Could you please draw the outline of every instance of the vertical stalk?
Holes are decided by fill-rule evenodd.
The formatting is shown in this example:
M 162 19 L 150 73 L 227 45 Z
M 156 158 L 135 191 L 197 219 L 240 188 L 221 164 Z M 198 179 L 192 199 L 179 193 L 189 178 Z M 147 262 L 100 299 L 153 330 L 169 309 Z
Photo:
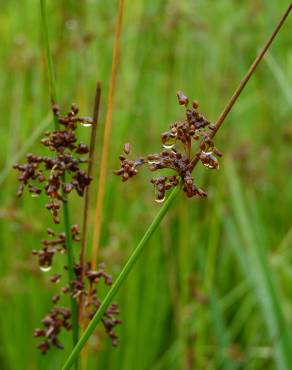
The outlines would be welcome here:
M 94 103 L 93 114 L 93 120 L 91 134 L 89 153 L 89 160 L 87 172 L 87 175 L 90 176 L 92 175 L 92 170 L 94 161 L 95 151 L 96 136 L 97 130 L 100 105 L 101 89 L 100 82 L 97 82 L 95 99 Z M 87 237 L 88 215 L 88 211 L 90 196 L 90 187 L 86 187 L 85 193 L 84 208 L 83 215 L 82 238 L 81 244 L 80 263 L 83 268 L 84 265 L 85 253 L 87 241 Z
M 40 0 L 41 17 L 42 29 L 44 40 L 46 56 L 48 70 L 48 74 L 50 93 L 51 104 L 55 104 L 56 102 L 56 88 L 55 75 L 53 65 L 52 58 L 49 41 L 48 26 L 47 22 L 46 5 L 46 0 Z M 54 115 L 55 127 L 57 130 L 59 125 L 59 124 L 57 120 Z
M 75 275 L 73 267 L 74 265 L 74 260 L 72 247 L 71 234 L 70 222 L 68 202 L 66 198 L 63 207 L 63 213 L 65 230 L 66 240 L 67 256 L 68 278 L 68 283 L 71 288 L 71 282 L 75 279 Z M 70 300 L 71 309 L 72 327 L 72 340 L 74 346 L 78 341 L 79 324 L 78 321 L 78 308 L 76 299 L 71 297 Z M 76 369 L 78 369 L 78 364 L 76 361 Z M 65 181 L 65 175 L 63 180 Z
M 46 9 L 46 0 L 40 0 L 41 18 L 42 29 L 44 38 L 45 47 L 48 71 L 48 76 L 50 92 L 50 96 L 51 104 L 55 104 L 57 100 L 56 93 L 56 83 L 49 40 Z M 66 193 L 62 190 L 62 195 L 64 199 L 63 207 L 63 211 L 65 234 L 66 242 L 67 254 L 68 282 L 71 287 L 71 282 L 74 278 L 73 253 L 72 248 L 71 233 L 69 211 L 68 202 Z M 71 309 L 72 327 L 72 342 L 74 347 L 78 341 L 78 309 L 76 300 L 71 297 L 70 300 Z M 55 130 L 59 130 L 59 123 L 57 118 L 53 113 Z M 75 369 L 78 370 L 78 356 L 75 360 Z M 62 179 L 65 184 L 66 178 L 64 174 Z
M 93 121 L 91 131 L 90 145 L 89 154 L 89 161 L 87 171 L 87 175 L 90 176 L 92 175 L 92 171 L 95 155 L 95 151 L 96 137 L 100 107 L 101 89 L 100 82 L 98 81 L 96 86 L 96 90 L 94 103 L 93 114 Z M 86 187 L 85 194 L 83 215 L 82 236 L 81 245 L 80 262 L 81 268 L 82 266 L 81 282 L 83 282 L 84 276 L 85 256 L 87 241 L 88 217 L 88 213 L 90 198 L 90 187 Z M 79 302 L 79 321 L 81 326 L 85 329 L 88 322 L 83 316 L 83 312 L 84 308 L 83 303 L 83 295 L 81 295 Z M 86 369 L 87 363 L 88 348 L 86 346 L 82 353 L 82 369 Z
M 113 102 L 115 90 L 118 63 L 119 59 L 119 54 L 121 34 L 125 0 L 119 0 L 119 8 L 117 21 L 117 25 L 114 44 L 112 66 L 110 84 L 108 98 L 107 110 L 105 124 L 105 128 L 102 149 L 100 173 L 99 177 L 97 201 L 95 218 L 91 260 L 92 262 L 92 268 L 95 270 L 100 240 L 100 233 L 102 218 L 102 211 L 106 180 L 107 172 L 107 163 L 108 159 L 112 122 Z

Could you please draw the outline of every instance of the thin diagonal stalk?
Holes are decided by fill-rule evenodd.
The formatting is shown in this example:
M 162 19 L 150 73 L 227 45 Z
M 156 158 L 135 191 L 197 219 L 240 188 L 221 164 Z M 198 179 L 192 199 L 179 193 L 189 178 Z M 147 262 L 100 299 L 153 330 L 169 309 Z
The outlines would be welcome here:
M 48 75 L 50 90 L 50 97 L 52 105 L 56 103 L 56 84 L 49 39 L 47 22 L 46 7 L 46 0 L 40 0 L 41 15 L 42 27 L 44 38 L 45 47 L 48 69 Z M 70 287 L 72 281 L 74 278 L 73 253 L 72 248 L 71 233 L 69 211 L 67 196 L 63 190 L 62 195 L 64 199 L 63 206 L 63 212 L 65 233 L 67 254 L 67 258 L 68 280 Z M 71 309 L 72 325 L 72 337 L 73 347 L 78 341 L 78 310 L 77 303 L 75 299 L 71 297 L 70 300 Z M 58 130 L 59 128 L 59 123 L 57 117 L 53 114 L 55 129 Z M 78 369 L 78 359 L 76 356 L 75 363 L 75 368 Z M 66 178 L 64 174 L 62 179 L 65 184 Z
M 247 72 L 241 81 L 225 107 L 219 116 L 215 123 L 215 129 L 211 132 L 210 137 L 214 138 L 218 130 L 219 130 L 225 119 L 231 110 L 244 88 L 255 71 L 258 65 L 262 59 L 269 48 L 274 39 L 284 23 L 290 12 L 292 7 L 292 2 L 284 13 L 273 31 L 262 48 L 252 64 Z M 195 156 L 191 163 L 193 169 L 199 160 L 199 156 Z
M 104 135 L 102 147 L 101 163 L 98 186 L 98 191 L 94 227 L 91 260 L 93 269 L 95 270 L 99 246 L 101 224 L 102 220 L 102 211 L 105 189 L 107 173 L 107 166 L 109 151 L 110 140 L 112 124 L 112 120 L 113 104 L 116 82 L 117 70 L 119 58 L 120 43 L 125 0 L 120 0 L 117 21 L 117 25 L 114 44 L 112 66 L 108 99 Z
M 226 117 L 231 110 L 237 99 L 241 93 L 260 62 L 270 46 L 288 16 L 290 12 L 292 7 L 292 2 L 290 4 L 279 21 L 277 25 L 264 45 L 257 56 L 244 77 L 241 81 L 228 103 L 218 118 L 215 124 L 215 129 L 210 137 L 214 137 L 216 133 L 219 129 L 224 121 Z
M 118 291 L 127 276 L 130 272 L 141 255 L 147 243 L 151 236 L 155 231 L 166 214 L 170 206 L 173 202 L 181 187 L 176 187 L 171 193 L 166 201 L 143 236 L 140 242 L 129 258 L 126 264 L 118 276 L 115 282 L 107 294 L 99 308 L 75 347 L 62 368 L 62 370 L 69 370 L 85 344 L 101 319 L 107 308 Z M 262 56 L 257 56 L 251 67 L 240 83 L 239 86 L 228 102 L 222 113 L 219 116 L 216 122 L 216 129 L 214 132 L 213 137 L 215 136 L 239 96 L 251 76 L 254 72 L 257 66 L 283 24 L 291 9 L 291 3 L 288 8 L 280 20 L 272 34 L 268 39 L 260 54 Z M 194 168 L 198 162 L 198 159 L 194 164 Z
M 178 185 L 177 187 L 173 189 L 171 193 L 161 208 L 151 224 L 143 236 L 140 242 L 136 248 L 131 255 L 126 264 L 117 278 L 111 288 L 102 302 L 98 310 L 93 318 L 90 322 L 86 330 L 81 337 L 77 345 L 73 350 L 65 364 L 61 370 L 66 370 L 70 369 L 76 358 L 80 352 L 95 328 L 97 324 L 101 319 L 108 306 L 118 291 L 127 276 L 141 255 L 144 250 L 147 243 L 152 235 L 156 230 L 167 212 L 169 208 L 172 204 L 176 196 L 179 192 L 180 188 Z

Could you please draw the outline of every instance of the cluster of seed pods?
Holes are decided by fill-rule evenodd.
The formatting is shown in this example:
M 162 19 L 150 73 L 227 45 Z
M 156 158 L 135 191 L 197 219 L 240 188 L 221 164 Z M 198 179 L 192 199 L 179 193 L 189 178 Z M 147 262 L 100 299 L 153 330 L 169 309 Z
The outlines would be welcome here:
M 98 270 L 92 270 L 90 263 L 87 263 L 84 269 L 80 264 L 74 264 L 75 279 L 70 282 L 71 287 L 67 284 L 61 287 L 59 293 L 53 295 L 52 301 L 55 306 L 61 299 L 62 295 L 69 294 L 75 299 L 82 303 L 80 318 L 86 322 L 90 321 L 100 306 L 101 302 L 97 295 L 97 287 L 102 281 L 109 286 L 112 284 L 112 278 L 109 274 L 105 272 L 105 267 L 101 264 Z M 52 345 L 62 350 L 63 346 L 58 337 L 62 329 L 71 330 L 71 314 L 70 310 L 64 307 L 54 306 L 42 321 L 44 328 L 37 328 L 34 332 L 35 337 L 43 337 L 44 339 L 38 346 L 38 348 L 44 355 Z M 118 305 L 113 303 L 108 308 L 104 314 L 102 319 L 102 323 L 105 331 L 111 340 L 113 346 L 117 346 L 118 342 L 118 337 L 113 328 L 122 322 L 116 318 L 119 313 Z M 50 277 L 51 283 L 58 284 L 61 280 L 61 274 L 55 274 Z M 48 271 L 48 268 L 44 268 L 43 271 Z
M 63 345 L 58 338 L 59 335 L 62 329 L 71 330 L 71 321 L 70 323 L 71 314 L 70 310 L 64 307 L 53 307 L 50 311 L 44 318 L 42 321 L 44 328 L 39 328 L 35 329 L 34 334 L 35 337 L 41 337 L 45 339 L 38 345 L 38 349 L 44 354 L 46 354 L 52 344 L 59 349 L 63 349 Z
M 121 176 L 122 181 L 126 181 L 138 174 L 140 165 L 148 164 L 149 171 L 154 171 L 162 169 L 168 169 L 172 170 L 174 174 L 167 176 L 159 176 L 150 180 L 154 186 L 155 192 L 155 201 L 159 203 L 163 202 L 165 198 L 165 192 L 181 183 L 183 191 L 186 193 L 187 197 L 192 197 L 197 196 L 204 197 L 208 194 L 198 187 L 195 183 L 192 173 L 195 163 L 199 161 L 208 169 L 219 169 L 219 163 L 217 158 L 222 156 L 221 152 L 215 147 L 212 138 L 212 132 L 216 127 L 204 117 L 198 110 L 199 105 L 197 101 L 193 101 L 192 106 L 189 108 L 189 99 L 181 90 L 177 94 L 179 104 L 185 107 L 185 119 L 172 123 L 169 130 L 162 133 L 161 140 L 163 151 L 133 160 L 126 158 L 130 151 L 130 144 L 125 144 L 124 151 L 125 155 L 120 155 L 121 168 L 114 172 L 117 176 Z M 197 149 L 193 154 L 193 143 L 198 142 Z
M 59 224 L 59 210 L 62 202 L 66 202 L 65 195 L 74 190 L 82 197 L 86 188 L 90 184 L 91 180 L 86 171 L 79 167 L 83 164 L 88 162 L 88 158 L 83 156 L 88 154 L 89 150 L 86 144 L 77 141 L 76 130 L 79 124 L 85 126 L 91 125 L 92 122 L 90 118 L 78 116 L 78 109 L 76 105 L 72 103 L 71 110 L 65 115 L 61 117 L 58 106 L 54 106 L 53 111 L 62 129 L 50 132 L 46 132 L 41 142 L 46 147 L 51 151 L 54 152 L 54 156 L 41 156 L 30 154 L 26 155 L 26 164 L 15 164 L 14 168 L 20 172 L 19 181 L 20 183 L 17 195 L 22 196 L 25 186 L 33 197 L 39 196 L 43 190 L 49 199 L 46 208 L 52 212 L 54 223 Z
M 53 106 L 53 112 L 60 125 L 60 129 L 45 133 L 41 143 L 52 152 L 54 156 L 40 156 L 32 154 L 26 155 L 26 164 L 15 164 L 14 168 L 20 172 L 19 179 L 20 184 L 16 195 L 21 196 L 26 186 L 31 196 L 38 197 L 42 192 L 49 198 L 45 207 L 52 213 L 54 224 L 60 223 L 59 212 L 63 202 L 67 202 L 67 195 L 74 190 L 82 197 L 85 191 L 86 187 L 90 185 L 91 179 L 80 166 L 88 162 L 87 155 L 89 151 L 87 145 L 77 140 L 76 131 L 78 125 L 87 127 L 92 125 L 92 118 L 78 116 L 79 111 L 76 105 L 72 104 L 71 109 L 65 116 L 61 115 L 58 106 Z M 97 294 L 97 287 L 101 280 L 107 285 L 112 285 L 112 277 L 105 272 L 103 265 L 96 271 L 91 269 L 90 262 L 83 266 L 79 263 L 74 263 L 74 279 L 60 288 L 58 293 L 53 295 L 52 300 L 54 306 L 42 321 L 43 327 L 35 330 L 34 335 L 43 339 L 38 348 L 44 355 L 53 346 L 60 349 L 64 347 L 59 339 L 59 335 L 63 329 L 71 330 L 71 309 L 56 305 L 62 300 L 62 295 L 68 294 L 78 302 L 80 314 L 86 322 L 90 321 L 101 304 Z M 43 240 L 41 249 L 32 251 L 33 255 L 37 256 L 40 269 L 44 272 L 51 271 L 55 254 L 63 254 L 67 252 L 66 241 L 66 236 L 64 232 L 56 233 L 52 228 L 47 229 L 48 238 Z M 102 320 L 105 331 L 115 347 L 118 343 L 118 338 L 114 330 L 115 326 L 122 322 L 115 317 L 120 313 L 116 304 L 112 304 L 106 311 Z M 81 239 L 78 225 L 71 225 L 71 240 L 78 243 Z M 51 283 L 58 284 L 61 280 L 61 274 L 55 273 L 50 278 Z

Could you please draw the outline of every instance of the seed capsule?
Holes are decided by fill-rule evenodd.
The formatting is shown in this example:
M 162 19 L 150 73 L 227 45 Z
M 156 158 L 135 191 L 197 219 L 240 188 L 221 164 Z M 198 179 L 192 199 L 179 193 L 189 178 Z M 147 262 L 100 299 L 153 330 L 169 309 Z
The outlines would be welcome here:
M 182 92 L 181 90 L 177 92 L 177 96 L 179 104 L 182 105 L 187 106 L 189 101 L 187 96 L 185 94 L 184 96 L 183 90 Z
M 129 143 L 125 143 L 124 148 L 124 152 L 125 154 L 129 154 L 130 152 L 130 144 Z

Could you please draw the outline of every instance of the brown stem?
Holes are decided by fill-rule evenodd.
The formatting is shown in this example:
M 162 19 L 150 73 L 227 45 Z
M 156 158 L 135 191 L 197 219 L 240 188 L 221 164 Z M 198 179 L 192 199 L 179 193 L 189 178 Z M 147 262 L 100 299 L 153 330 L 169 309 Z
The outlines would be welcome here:
M 116 32 L 113 52 L 113 56 L 111 76 L 109 92 L 104 135 L 101 159 L 100 175 L 99 176 L 98 192 L 96 209 L 94 229 L 91 260 L 93 270 L 96 266 L 96 263 L 98 252 L 100 237 L 100 231 L 102 219 L 102 211 L 103 201 L 105 190 L 106 179 L 107 171 L 107 165 L 109 150 L 109 145 L 111 133 L 112 122 L 113 102 L 116 83 L 117 70 L 119 57 L 120 41 L 121 37 L 123 13 L 124 13 L 124 4 L 125 0 L 119 0 L 119 7 Z
M 279 21 L 274 30 L 267 40 L 246 74 L 240 82 L 237 88 L 225 107 L 219 116 L 215 123 L 215 128 L 209 135 L 212 140 L 221 126 L 237 100 L 250 78 L 252 76 L 258 65 L 269 48 L 275 37 L 281 28 L 284 23 L 290 12 L 292 7 L 292 3 L 290 3 L 287 9 Z M 191 172 L 198 162 L 200 158 L 196 155 L 192 160 L 190 165 Z
M 96 86 L 96 90 L 94 104 L 90 143 L 89 154 L 89 161 L 87 171 L 87 175 L 90 176 L 92 175 L 92 170 L 94 162 L 95 152 L 96 136 L 98 124 L 98 120 L 100 108 L 101 86 L 99 80 Z M 87 242 L 88 214 L 89 205 L 90 197 L 90 191 L 88 186 L 85 191 L 84 207 L 83 214 L 82 236 L 80 258 L 80 263 L 82 270 L 81 279 L 81 283 L 84 278 L 85 254 Z M 84 314 L 83 295 L 81 295 L 79 302 L 79 320 L 84 330 L 88 322 L 84 319 Z M 87 359 L 87 345 L 82 352 L 82 369 L 86 369 Z
M 94 102 L 93 119 L 91 133 L 89 153 L 89 161 L 87 171 L 87 175 L 90 176 L 92 175 L 92 170 L 94 161 L 95 151 L 96 137 L 98 122 L 99 112 L 100 108 L 101 86 L 98 80 L 96 87 L 95 101 Z M 84 269 L 84 263 L 85 255 L 87 240 L 88 214 L 90 195 L 89 187 L 87 187 L 85 191 L 84 208 L 83 214 L 82 237 L 81 245 L 80 262 L 82 269 Z M 83 281 L 83 273 L 81 278 Z

